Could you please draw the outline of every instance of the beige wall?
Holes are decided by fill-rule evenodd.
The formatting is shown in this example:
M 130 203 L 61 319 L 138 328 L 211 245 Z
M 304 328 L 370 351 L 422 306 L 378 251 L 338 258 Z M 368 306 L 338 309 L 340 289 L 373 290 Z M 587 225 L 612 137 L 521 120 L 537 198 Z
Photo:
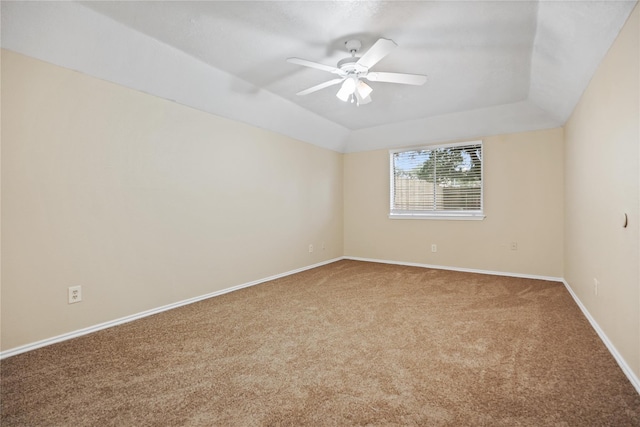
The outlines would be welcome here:
M 118 318 L 341 256 L 343 252 L 342 217 L 342 155 L 247 125 L 224 119 L 4 50 L 2 54 L 2 350 L 7 349 Z M 67 286 L 83 285 L 83 303 L 67 305 Z M 314 253 L 307 252 L 310 242 L 316 247 Z
M 640 289 L 638 244 L 640 240 L 639 227 L 640 168 L 639 159 L 640 131 L 639 85 L 640 77 L 639 55 L 640 47 L 639 38 L 640 8 L 636 8 L 596 73 L 565 128 L 565 278 L 569 284 L 635 373 L 640 376 Z M 622 215 L 626 212 L 629 216 L 629 227 L 622 228 Z M 594 277 L 601 281 L 597 296 L 594 290 Z
M 345 256 L 349 256 L 533 275 L 562 277 L 563 217 L 562 129 L 540 131 L 483 138 L 484 176 L 484 210 L 487 217 L 481 221 L 464 221 L 389 219 L 389 152 L 385 150 L 345 154 L 344 195 Z M 510 242 L 517 242 L 517 251 L 510 250 Z M 434 242 L 439 250 L 432 254 L 430 247 Z
M 230 121 L 7 51 L 2 50 L 2 143 L 1 176 L 2 252 L 1 349 L 4 350 L 344 255 L 356 257 L 565 278 L 635 373 L 640 376 L 640 120 L 639 11 L 637 7 L 596 74 L 564 130 L 557 129 L 483 138 L 485 165 L 485 221 L 389 220 L 388 150 L 342 155 L 236 122 Z M 84 302 L 72 305 L 66 303 L 67 286 L 83 285 Z M 629 228 L 621 228 L 622 212 L 629 213 Z M 597 297 L 594 292 L 593 279 L 601 281 Z M 518 242 L 518 251 L 510 251 L 509 242 Z M 438 253 L 430 253 L 431 243 L 438 244 Z M 317 250 L 308 254 L 310 242 Z

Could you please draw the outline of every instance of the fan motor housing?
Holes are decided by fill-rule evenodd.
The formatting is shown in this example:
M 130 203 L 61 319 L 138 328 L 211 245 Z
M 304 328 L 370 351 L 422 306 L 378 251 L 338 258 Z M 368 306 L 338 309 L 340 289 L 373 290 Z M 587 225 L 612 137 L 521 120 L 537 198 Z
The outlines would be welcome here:
M 365 72 L 368 70 L 363 66 L 356 64 L 361 57 L 357 57 L 353 56 L 355 57 L 350 57 L 342 59 L 337 63 L 337 67 L 346 72 L 350 74 L 356 73 L 360 74 Z
M 357 57 L 349 57 L 341 60 L 337 63 L 338 68 L 339 68 L 345 71 L 354 70 L 356 62 L 361 58 Z

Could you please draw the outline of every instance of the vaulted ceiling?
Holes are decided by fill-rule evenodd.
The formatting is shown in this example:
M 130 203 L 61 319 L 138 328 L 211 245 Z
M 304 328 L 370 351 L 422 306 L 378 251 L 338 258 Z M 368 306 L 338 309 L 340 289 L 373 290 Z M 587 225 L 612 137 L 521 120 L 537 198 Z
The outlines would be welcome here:
M 563 126 L 637 1 L 334 1 L 236 1 L 22 2 L 2 1 L 2 47 L 222 116 L 268 129 L 311 143 L 344 152 L 387 148 Z M 373 102 L 359 107 L 336 99 L 337 85 L 302 97 L 295 93 L 336 77 L 332 74 L 286 62 L 287 57 L 297 57 L 332 66 L 349 55 L 343 43 L 351 38 L 361 40 L 363 53 L 379 38 L 391 39 L 399 46 L 373 67 L 373 71 L 388 71 L 428 75 L 427 83 L 423 87 L 371 82 Z

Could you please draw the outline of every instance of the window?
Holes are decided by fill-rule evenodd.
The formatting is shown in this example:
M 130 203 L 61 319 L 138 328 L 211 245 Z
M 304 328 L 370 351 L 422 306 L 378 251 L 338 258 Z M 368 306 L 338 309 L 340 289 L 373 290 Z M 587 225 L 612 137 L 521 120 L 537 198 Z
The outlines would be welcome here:
M 390 218 L 425 218 L 448 219 L 483 219 L 482 150 L 482 141 L 426 147 L 409 150 L 390 150 L 390 181 L 391 186 L 390 209 Z

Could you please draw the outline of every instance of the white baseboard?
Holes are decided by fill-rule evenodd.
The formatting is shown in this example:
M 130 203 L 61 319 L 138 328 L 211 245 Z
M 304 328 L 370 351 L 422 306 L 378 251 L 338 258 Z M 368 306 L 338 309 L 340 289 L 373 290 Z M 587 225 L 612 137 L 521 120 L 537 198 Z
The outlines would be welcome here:
M 342 258 L 351 260 L 369 262 L 389 264 L 409 266 L 454 271 L 493 275 L 522 278 L 551 281 L 563 282 L 563 278 L 515 273 L 494 271 L 454 267 L 417 263 L 375 259 L 356 257 L 346 256 Z
M 640 381 L 609 339 L 566 281 L 562 278 L 514 273 L 482 270 L 405 262 L 345 256 L 322 262 L 261 279 L 228 288 L 142 312 L 78 330 L 0 352 L 0 360 L 39 348 L 85 335 L 162 312 L 210 298 L 287 276 L 345 259 L 359 261 L 410 266 L 465 272 L 523 278 L 562 282 L 578 306 L 636 390 L 640 395 Z
M 56 343 L 75 338 L 115 326 L 126 323 L 169 310 L 210 298 L 280 278 L 335 262 L 344 258 L 339 257 L 333 259 L 300 268 L 235 286 L 196 297 L 184 300 L 124 317 L 67 333 L 10 349 L 0 352 L 0 360 Z
M 624 373 L 635 388 L 640 395 L 640 382 L 638 378 L 615 347 L 608 337 L 578 297 L 566 280 L 563 279 L 562 281 L 576 303 L 590 323 L 591 325 L 612 355 Z

